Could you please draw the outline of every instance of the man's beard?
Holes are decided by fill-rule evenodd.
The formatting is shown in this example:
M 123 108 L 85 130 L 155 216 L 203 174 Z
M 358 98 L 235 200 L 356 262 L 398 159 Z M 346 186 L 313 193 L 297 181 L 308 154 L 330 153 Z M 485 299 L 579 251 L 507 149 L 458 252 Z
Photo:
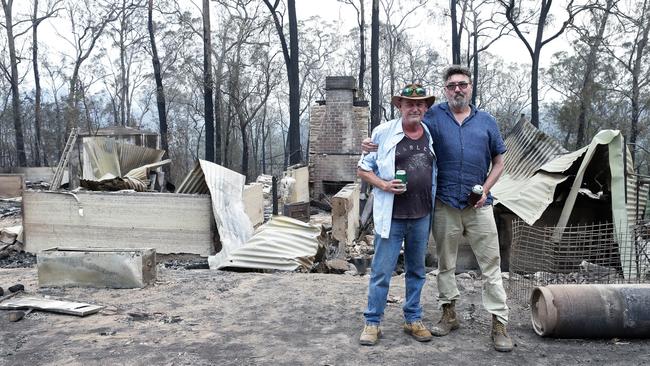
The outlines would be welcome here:
M 469 106 L 469 99 L 466 95 L 460 94 L 455 94 L 453 98 L 452 99 L 448 101 L 451 107 L 455 109 L 463 109 Z

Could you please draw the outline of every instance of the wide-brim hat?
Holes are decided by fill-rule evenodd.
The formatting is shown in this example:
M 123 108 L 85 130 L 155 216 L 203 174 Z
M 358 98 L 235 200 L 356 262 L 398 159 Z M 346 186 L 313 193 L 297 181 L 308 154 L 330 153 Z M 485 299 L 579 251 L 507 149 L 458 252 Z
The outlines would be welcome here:
M 428 108 L 435 103 L 435 96 L 431 95 L 427 95 L 427 90 L 420 84 L 413 84 L 408 84 L 400 90 L 399 94 L 391 97 L 391 103 L 395 106 L 399 108 L 398 101 L 401 101 L 402 99 L 415 100 L 424 100 Z

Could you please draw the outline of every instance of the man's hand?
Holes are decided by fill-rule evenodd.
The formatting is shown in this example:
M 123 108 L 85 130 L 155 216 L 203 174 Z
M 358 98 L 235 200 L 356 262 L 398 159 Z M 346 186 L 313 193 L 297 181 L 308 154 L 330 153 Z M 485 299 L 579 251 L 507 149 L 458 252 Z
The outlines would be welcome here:
M 362 142 L 362 152 L 365 154 L 369 152 L 376 152 L 378 149 L 378 145 L 373 143 L 372 142 L 371 138 L 367 137 L 369 138 L 365 138 Z
M 487 199 L 487 194 L 485 191 L 482 195 L 481 199 L 479 199 L 479 200 L 473 207 L 477 209 L 483 207 Z
M 402 183 L 402 181 L 398 179 L 394 179 L 390 181 L 384 181 L 383 187 L 379 187 L 383 190 L 390 193 L 397 194 L 401 194 L 405 192 L 406 192 L 406 184 Z

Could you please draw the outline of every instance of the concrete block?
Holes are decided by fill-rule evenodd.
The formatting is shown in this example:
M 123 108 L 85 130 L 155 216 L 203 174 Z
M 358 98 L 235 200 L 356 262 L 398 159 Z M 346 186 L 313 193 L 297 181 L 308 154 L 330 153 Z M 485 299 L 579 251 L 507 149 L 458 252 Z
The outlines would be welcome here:
M 263 223 L 264 219 L 264 202 L 263 189 L 264 185 L 261 183 L 252 183 L 244 186 L 243 196 L 244 208 L 245 212 L 250 219 L 253 225 L 256 226 Z
M 23 196 L 23 221 L 25 252 L 36 253 L 53 247 L 112 248 L 118 247 L 135 249 L 154 248 L 158 254 L 185 253 L 207 256 L 215 253 L 215 225 L 210 195 L 198 195 L 140 192 L 77 192 L 76 194 L 38 191 L 24 191 Z
M 293 178 L 294 182 L 293 181 L 291 185 L 290 189 L 287 190 L 287 195 L 284 199 L 284 203 L 309 202 L 309 168 L 306 166 L 301 168 L 293 169 L 289 169 L 284 173 L 285 177 Z
M 150 248 L 146 249 L 94 248 L 53 248 L 44 250 L 37 254 L 37 266 L 39 286 L 50 287 L 85 287 L 108 288 L 138 288 L 143 287 L 154 282 L 156 278 L 156 251 Z
M 359 226 L 359 201 L 360 185 L 355 183 L 347 185 L 336 194 L 331 200 L 332 210 L 332 237 L 347 246 L 351 245 L 356 237 Z
M 19 197 L 21 196 L 23 191 L 25 190 L 24 175 L 20 174 L 0 174 L 0 198 Z

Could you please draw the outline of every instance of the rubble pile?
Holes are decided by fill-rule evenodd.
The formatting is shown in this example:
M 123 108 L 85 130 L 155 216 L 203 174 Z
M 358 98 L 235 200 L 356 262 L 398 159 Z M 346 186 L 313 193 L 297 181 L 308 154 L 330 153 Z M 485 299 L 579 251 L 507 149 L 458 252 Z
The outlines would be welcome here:
M 22 212 L 21 205 L 22 199 L 20 197 L 0 200 L 0 267 L 16 268 L 25 267 L 29 267 L 35 263 L 35 257 L 25 254 L 22 242 Z
M 268 221 L 272 214 L 272 199 L 273 201 L 272 192 L 272 182 L 273 176 L 269 175 L 262 174 L 257 177 L 256 182 L 263 184 L 264 212 L 264 222 Z
M 347 248 L 347 255 L 352 258 L 363 256 L 372 256 L 374 253 L 374 235 L 366 235 L 358 241 L 354 241 L 352 245 Z

